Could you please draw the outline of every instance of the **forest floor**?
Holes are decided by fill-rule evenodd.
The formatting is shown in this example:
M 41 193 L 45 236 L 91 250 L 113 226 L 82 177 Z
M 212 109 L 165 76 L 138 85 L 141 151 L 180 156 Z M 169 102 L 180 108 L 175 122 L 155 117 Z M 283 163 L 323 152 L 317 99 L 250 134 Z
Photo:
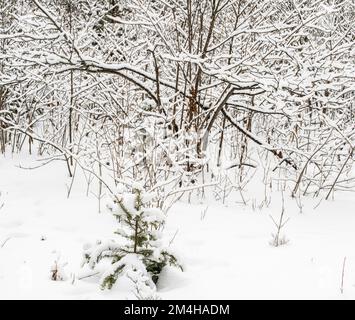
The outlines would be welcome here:
M 249 205 L 244 205 L 231 199 L 224 205 L 211 201 L 195 202 L 190 204 L 185 201 L 176 203 L 168 213 L 167 224 L 164 230 L 166 239 L 175 249 L 184 267 L 184 273 L 171 267 L 164 270 L 158 283 L 158 294 L 163 299 L 355 299 L 355 198 L 353 193 L 336 193 L 334 200 L 326 201 L 310 198 L 302 200 L 302 212 L 294 199 L 285 191 L 285 216 L 290 219 L 284 227 L 284 233 L 289 242 L 285 245 L 276 248 L 269 244 L 275 227 L 269 215 L 278 220 L 281 210 L 280 192 L 273 194 L 269 207 L 258 208 L 262 198 L 262 191 L 249 189 Z M 93 276 L 79 280 L 83 275 L 81 268 L 83 245 L 88 242 L 111 239 L 117 223 L 103 207 L 102 213 L 98 213 L 98 201 L 91 192 L 87 197 L 85 179 L 79 176 L 74 182 L 70 197 L 66 198 L 70 181 L 67 177 L 64 162 L 54 162 L 36 169 L 21 169 L 39 164 L 32 157 L 12 156 L 0 157 L 0 299 L 123 299 L 133 297 L 118 281 L 112 291 L 100 290 L 97 277 Z M 57 260 L 67 276 L 65 281 L 51 281 L 51 268 Z

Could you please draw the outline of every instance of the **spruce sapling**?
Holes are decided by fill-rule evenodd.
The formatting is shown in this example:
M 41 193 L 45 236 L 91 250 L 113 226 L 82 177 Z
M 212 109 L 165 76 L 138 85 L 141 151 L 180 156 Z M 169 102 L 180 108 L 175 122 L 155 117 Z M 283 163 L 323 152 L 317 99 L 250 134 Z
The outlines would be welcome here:
M 182 270 L 175 256 L 169 252 L 168 248 L 164 248 L 160 239 L 161 233 L 159 230 L 165 221 L 165 215 L 160 209 L 153 206 L 154 195 L 144 192 L 144 188 L 137 184 L 132 187 L 132 192 L 128 193 L 123 193 L 115 197 L 114 201 L 108 207 L 117 220 L 119 225 L 118 229 L 115 233 L 119 236 L 122 241 L 118 242 L 113 240 L 106 243 L 99 242 L 94 246 L 88 246 L 84 253 L 85 259 L 84 263 L 93 269 L 104 259 L 109 259 L 111 262 L 110 268 L 101 274 L 101 289 L 111 289 L 120 276 L 124 276 L 130 279 L 141 288 L 145 288 L 148 295 L 151 295 L 151 291 L 156 289 L 156 284 L 162 270 L 166 265 L 170 265 L 178 267 Z

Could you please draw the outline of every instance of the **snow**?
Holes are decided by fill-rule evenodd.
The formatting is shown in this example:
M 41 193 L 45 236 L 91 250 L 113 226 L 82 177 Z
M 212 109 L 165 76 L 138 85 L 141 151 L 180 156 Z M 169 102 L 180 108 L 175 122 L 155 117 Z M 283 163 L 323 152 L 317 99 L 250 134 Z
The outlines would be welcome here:
M 256 207 L 242 205 L 231 199 L 224 205 L 210 201 L 191 203 L 181 201 L 173 206 L 168 213 L 164 233 L 167 242 L 183 265 L 184 272 L 172 267 L 165 267 L 158 283 L 157 295 L 163 299 L 355 299 L 355 213 L 355 200 L 352 193 L 337 193 L 334 201 L 311 199 L 302 200 L 302 214 L 295 200 L 285 195 L 285 216 L 290 219 L 283 231 L 289 243 L 276 248 L 269 245 L 275 227 L 269 215 L 278 220 L 281 210 L 281 195 L 275 191 L 270 206 L 259 209 L 262 197 L 261 192 L 250 192 L 250 199 L 255 198 Z M 33 156 L 5 156 L 0 159 L 0 204 L 5 203 L 0 210 L 0 299 L 121 299 L 132 298 L 133 294 L 127 282 L 120 279 L 112 290 L 100 290 L 98 277 L 81 268 L 84 246 L 97 240 L 110 241 L 117 225 L 113 216 L 106 212 L 98 213 L 97 199 L 93 195 L 85 196 L 84 178 L 77 175 L 71 195 L 67 198 L 68 179 L 64 162 L 53 162 L 36 170 L 18 168 L 38 165 Z M 64 281 L 52 281 L 50 275 L 55 263 L 59 265 Z M 340 293 L 343 262 L 345 257 L 344 294 Z
M 269 246 L 273 226 L 267 214 L 271 209 L 254 212 L 242 207 L 232 208 L 209 207 L 206 217 L 202 222 L 198 214 L 194 215 L 194 221 L 185 212 L 185 218 L 171 215 L 180 231 L 174 243 L 177 248 L 189 248 L 184 254 L 185 274 L 175 276 L 186 285 L 176 288 L 173 283 L 179 281 L 167 275 L 160 285 L 161 293 L 166 293 L 166 299 L 184 295 L 186 299 L 198 298 L 203 299 L 321 299 L 354 298 L 354 287 L 355 279 L 351 267 L 355 261 L 353 245 L 355 219 L 352 212 L 353 202 L 347 201 L 348 206 L 321 206 L 315 211 L 311 208 L 307 213 L 299 214 L 294 207 L 286 210 L 292 218 L 285 227 L 286 238 L 290 240 L 289 244 L 276 248 Z M 340 294 L 342 263 L 345 255 L 348 261 L 344 295 Z M 203 209 L 196 207 L 196 212 Z M 178 215 L 184 215 L 183 210 Z M 196 238 L 196 234 L 202 235 Z

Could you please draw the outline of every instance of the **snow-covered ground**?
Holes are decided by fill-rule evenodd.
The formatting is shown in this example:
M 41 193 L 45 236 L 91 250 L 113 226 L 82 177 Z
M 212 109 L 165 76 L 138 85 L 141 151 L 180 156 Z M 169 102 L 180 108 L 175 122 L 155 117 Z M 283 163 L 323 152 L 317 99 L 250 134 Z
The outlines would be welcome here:
M 175 249 L 185 269 L 184 273 L 171 267 L 164 269 L 158 284 L 158 295 L 164 299 L 355 299 L 355 199 L 352 193 L 337 193 L 334 201 L 322 201 L 315 199 L 304 199 L 302 214 L 294 199 L 285 194 L 285 215 L 290 218 L 284 229 L 288 244 L 277 248 L 270 246 L 271 234 L 276 229 L 269 215 L 279 218 L 281 210 L 281 201 L 278 195 L 273 196 L 271 204 L 268 208 L 256 209 L 229 200 L 228 206 L 211 202 L 189 204 L 185 202 L 176 203 L 168 213 L 165 235 Z M 80 265 L 82 260 L 83 244 L 100 239 L 111 239 L 116 226 L 116 220 L 104 210 L 98 214 L 98 202 L 93 194 L 86 195 L 85 180 L 80 176 L 75 180 L 71 194 L 67 199 L 67 189 L 70 182 L 66 177 L 65 163 L 53 162 L 37 169 L 24 169 L 17 166 L 32 166 L 37 163 L 30 157 L 5 156 L 0 158 L 0 208 L 4 204 L 0 211 L 0 299 L 124 299 L 132 296 L 118 281 L 114 289 L 101 291 L 96 276 L 80 279 L 83 275 Z M 66 281 L 52 281 L 50 270 L 55 261 L 64 268 Z M 346 256 L 342 295 L 341 290 L 343 263 Z M 249 199 L 254 197 L 251 191 Z

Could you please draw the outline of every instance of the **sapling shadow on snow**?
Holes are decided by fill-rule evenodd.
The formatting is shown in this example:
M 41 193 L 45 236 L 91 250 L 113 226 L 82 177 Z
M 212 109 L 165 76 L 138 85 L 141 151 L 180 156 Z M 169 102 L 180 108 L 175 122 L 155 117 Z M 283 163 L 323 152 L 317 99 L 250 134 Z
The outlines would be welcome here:
M 165 216 L 161 209 L 157 208 L 154 204 L 155 194 L 145 192 L 142 186 L 135 184 L 129 192 L 123 192 L 115 197 L 112 203 L 108 203 L 108 208 L 116 218 L 118 223 L 118 228 L 115 233 L 119 236 L 117 240 L 112 240 L 104 242 L 99 241 L 94 245 L 89 245 L 85 248 L 83 265 L 87 265 L 95 271 L 100 270 L 101 279 L 100 284 L 102 289 L 111 289 L 120 277 L 129 278 L 135 287 L 135 291 L 139 292 L 140 297 L 150 298 L 154 296 L 160 273 L 165 266 L 170 265 L 183 269 L 176 258 L 162 242 L 160 230 L 165 221 Z M 108 268 L 102 272 L 98 266 L 104 260 L 108 260 L 111 262 Z

